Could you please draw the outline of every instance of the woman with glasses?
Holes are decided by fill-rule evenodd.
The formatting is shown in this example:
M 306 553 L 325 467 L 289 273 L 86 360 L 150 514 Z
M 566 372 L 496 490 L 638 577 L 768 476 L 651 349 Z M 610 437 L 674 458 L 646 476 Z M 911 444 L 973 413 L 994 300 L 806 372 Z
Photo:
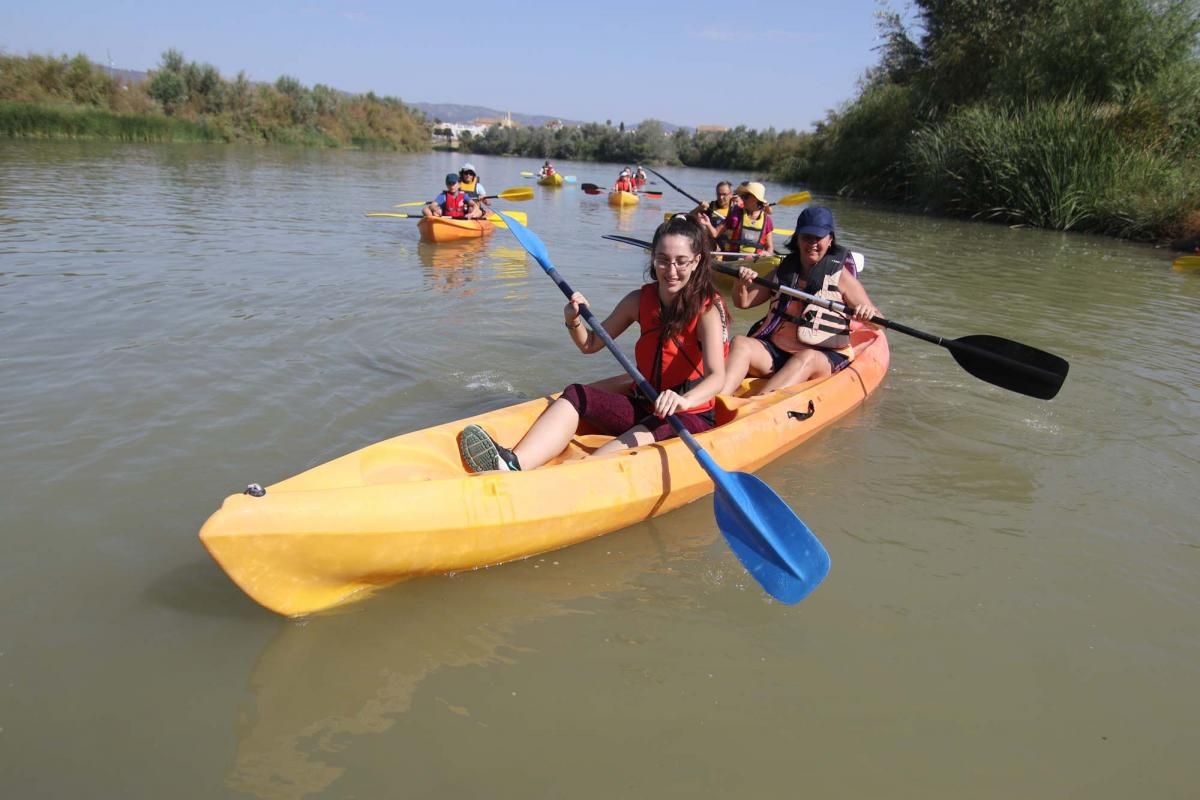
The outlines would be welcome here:
M 850 317 L 755 284 L 758 274 L 750 267 L 741 267 L 733 292 L 734 306 L 747 309 L 773 299 L 767 316 L 752 326 L 747 336 L 735 336 L 727 363 L 722 394 L 733 394 L 746 376 L 769 378 L 754 394 L 765 393 L 838 372 L 849 364 L 854 352 L 850 342 Z M 879 314 L 857 277 L 853 253 L 836 243 L 833 213 L 825 207 L 809 207 L 800 212 L 793 237 L 788 241 L 789 253 L 765 279 L 826 299 L 836 301 L 853 309 L 852 319 L 866 321 Z
M 584 420 L 597 432 L 615 437 L 593 453 L 601 455 L 666 439 L 676 435 L 665 418 L 674 413 L 687 429 L 695 434 L 714 426 L 715 397 L 725 380 L 724 365 L 728 350 L 727 311 L 713 283 L 710 267 L 712 242 L 703 229 L 690 220 L 679 216 L 660 225 L 653 238 L 648 276 L 651 280 L 625 296 L 601 324 L 614 339 L 636 323 L 641 331 L 635 346 L 636 366 L 659 394 L 653 403 L 633 389 L 631 394 L 621 394 L 578 383 L 569 385 L 511 450 L 498 444 L 478 425 L 469 425 L 459 436 L 460 452 L 469 471 L 533 469 L 548 462 L 565 449 Z M 581 321 L 580 307 L 588 303 L 584 296 L 575 292 L 564 309 L 565 324 L 572 342 L 585 354 L 604 350 L 604 342 Z

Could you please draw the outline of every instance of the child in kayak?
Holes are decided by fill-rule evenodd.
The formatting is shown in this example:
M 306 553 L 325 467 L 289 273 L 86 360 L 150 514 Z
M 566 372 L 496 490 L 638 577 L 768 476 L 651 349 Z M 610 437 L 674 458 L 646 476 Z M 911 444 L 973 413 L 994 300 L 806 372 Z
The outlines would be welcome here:
M 435 200 L 425 205 L 422 210 L 423 217 L 445 217 L 457 219 L 478 219 L 485 215 L 478 203 L 465 192 L 461 190 L 459 176 L 454 173 L 448 173 L 445 178 L 446 190 L 437 196 Z
M 768 315 L 751 327 L 748 335 L 735 337 L 728 357 L 723 394 L 733 394 L 746 376 L 770 378 L 755 394 L 761 394 L 836 373 L 848 365 L 853 353 L 850 343 L 850 317 L 752 283 L 758 274 L 749 267 L 741 267 L 733 292 L 734 306 L 747 309 L 773 299 Z M 788 245 L 790 252 L 765 279 L 817 296 L 843 303 L 853 309 L 853 318 L 865 321 L 880 314 L 856 276 L 855 261 L 850 251 L 836 243 L 832 211 L 823 207 L 808 207 L 801 212 Z
M 648 282 L 625 296 L 602 324 L 614 339 L 636 323 L 641 331 L 635 349 L 637 367 L 659 393 L 653 404 L 634 389 L 631 394 L 620 394 L 576 383 L 569 385 L 511 450 L 498 444 L 479 425 L 468 425 L 459 436 L 459 449 L 468 471 L 534 469 L 560 454 L 575 435 L 582 419 L 600 432 L 615 437 L 593 453 L 601 455 L 666 439 L 676 435 L 665 418 L 674 413 L 687 429 L 696 434 L 714 426 L 715 396 L 725 381 L 724 362 L 728 351 L 727 312 L 713 281 L 710 267 L 712 242 L 700 226 L 680 216 L 661 224 L 654 234 Z M 585 354 L 604 349 L 603 341 L 582 323 L 579 307 L 588 303 L 584 296 L 575 292 L 564 309 L 565 325 L 574 344 Z

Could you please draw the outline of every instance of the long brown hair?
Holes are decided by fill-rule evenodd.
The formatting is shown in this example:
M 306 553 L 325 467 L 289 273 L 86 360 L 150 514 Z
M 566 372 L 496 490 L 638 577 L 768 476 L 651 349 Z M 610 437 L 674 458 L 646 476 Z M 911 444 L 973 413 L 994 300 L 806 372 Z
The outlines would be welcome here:
M 689 241 L 693 254 L 699 253 L 700 258 L 686 283 L 670 304 L 662 307 L 661 320 L 666 338 L 678 336 L 694 318 L 699 317 L 709 303 L 721 301 L 714 285 L 711 266 L 714 244 L 707 231 L 691 219 L 678 214 L 661 224 L 656 230 L 652 241 L 651 258 L 647 273 L 651 280 L 658 281 L 653 261 L 663 237 L 674 235 L 685 237 Z

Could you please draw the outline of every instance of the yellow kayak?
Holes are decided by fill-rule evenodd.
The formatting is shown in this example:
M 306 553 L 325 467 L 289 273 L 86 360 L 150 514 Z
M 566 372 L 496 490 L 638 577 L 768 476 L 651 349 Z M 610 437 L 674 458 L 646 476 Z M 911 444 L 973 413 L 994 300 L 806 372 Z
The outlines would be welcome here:
M 536 182 L 540 185 L 555 187 L 562 187 L 564 180 L 563 174 L 555 173 L 551 175 L 539 177 Z
M 733 259 L 726 262 L 733 266 L 748 266 L 754 269 L 760 277 L 765 276 L 778 267 L 782 260 L 782 256 L 758 256 L 746 259 Z M 713 279 L 718 288 L 726 291 L 732 289 L 734 284 L 734 278 L 723 273 L 713 270 Z
M 468 474 L 458 452 L 457 435 L 468 422 L 480 425 L 502 443 L 516 442 L 552 400 L 551 396 L 401 435 L 355 451 L 266 488 L 263 496 L 231 495 L 207 521 L 198 535 L 210 554 L 240 588 L 265 607 L 286 616 L 306 615 L 340 605 L 412 576 L 443 574 L 498 564 L 557 549 L 658 516 L 711 493 L 713 484 L 682 440 L 672 439 L 600 458 L 583 458 L 610 438 L 581 432 L 557 458 L 535 471 Z M 716 411 L 718 426 L 695 437 L 725 470 L 755 470 L 793 448 L 861 404 L 881 382 L 891 360 L 887 341 L 881 330 L 865 326 L 852 333 L 855 356 L 851 366 L 830 377 L 755 398 L 719 396 Z M 628 387 L 628 377 L 601 382 L 610 388 Z
M 638 195 L 634 193 L 619 191 L 611 191 L 608 195 L 608 203 L 615 207 L 627 207 L 636 205 L 639 201 Z

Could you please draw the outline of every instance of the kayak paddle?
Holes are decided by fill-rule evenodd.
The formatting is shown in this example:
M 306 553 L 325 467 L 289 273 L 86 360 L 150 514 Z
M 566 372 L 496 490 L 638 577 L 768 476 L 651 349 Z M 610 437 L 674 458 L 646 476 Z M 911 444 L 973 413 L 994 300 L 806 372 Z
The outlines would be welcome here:
M 530 187 L 515 187 L 504 190 L 498 194 L 492 195 L 487 195 L 475 199 L 502 199 L 512 201 L 523 201 L 532 199 L 534 196 L 534 190 Z M 420 206 L 426 205 L 429 201 L 413 201 L 394 205 L 395 208 Z
M 420 219 L 424 216 L 418 213 L 416 214 L 389 212 L 367 212 L 366 217 L 384 217 L 397 218 Z M 497 213 L 490 213 L 486 219 L 500 227 L 506 227 L 505 221 Z M 527 213 L 518 211 L 511 211 L 506 213 L 516 219 L 520 220 L 523 225 L 527 218 Z
M 828 553 L 814 534 L 770 487 L 751 474 L 723 471 L 673 414 L 666 418 L 714 483 L 714 511 L 717 523 L 727 543 L 747 570 L 771 596 L 785 603 L 797 603 L 809 594 L 828 574 L 830 563 Z M 508 229 L 569 299 L 574 292 L 556 270 L 543 243 L 535 234 L 515 219 L 510 219 Z M 588 307 L 581 304 L 580 312 L 591 329 L 604 343 L 652 403 L 658 394 L 619 348 Z
M 1200 270 L 1200 255 L 1186 255 L 1178 258 L 1173 262 L 1173 270 L 1182 272 L 1187 271 Z
M 579 185 L 585 193 L 595 195 L 602 194 L 606 194 L 611 191 L 616 191 L 591 183 L 584 183 Z M 649 190 L 638 190 L 630 193 L 648 197 L 654 199 L 660 199 L 663 194 L 661 191 Z
M 975 377 L 1005 389 L 1048 401 L 1057 395 L 1069 370 L 1069 363 L 1059 356 L 1011 340 L 989 335 L 972 335 L 949 340 L 877 316 L 871 318 L 869 322 L 947 348 L 960 366 Z M 843 304 L 822 298 L 758 277 L 753 282 L 769 289 L 800 298 L 833 311 L 849 314 L 850 310 Z M 736 278 L 740 271 L 734 266 L 722 263 L 713 263 L 713 269 Z

